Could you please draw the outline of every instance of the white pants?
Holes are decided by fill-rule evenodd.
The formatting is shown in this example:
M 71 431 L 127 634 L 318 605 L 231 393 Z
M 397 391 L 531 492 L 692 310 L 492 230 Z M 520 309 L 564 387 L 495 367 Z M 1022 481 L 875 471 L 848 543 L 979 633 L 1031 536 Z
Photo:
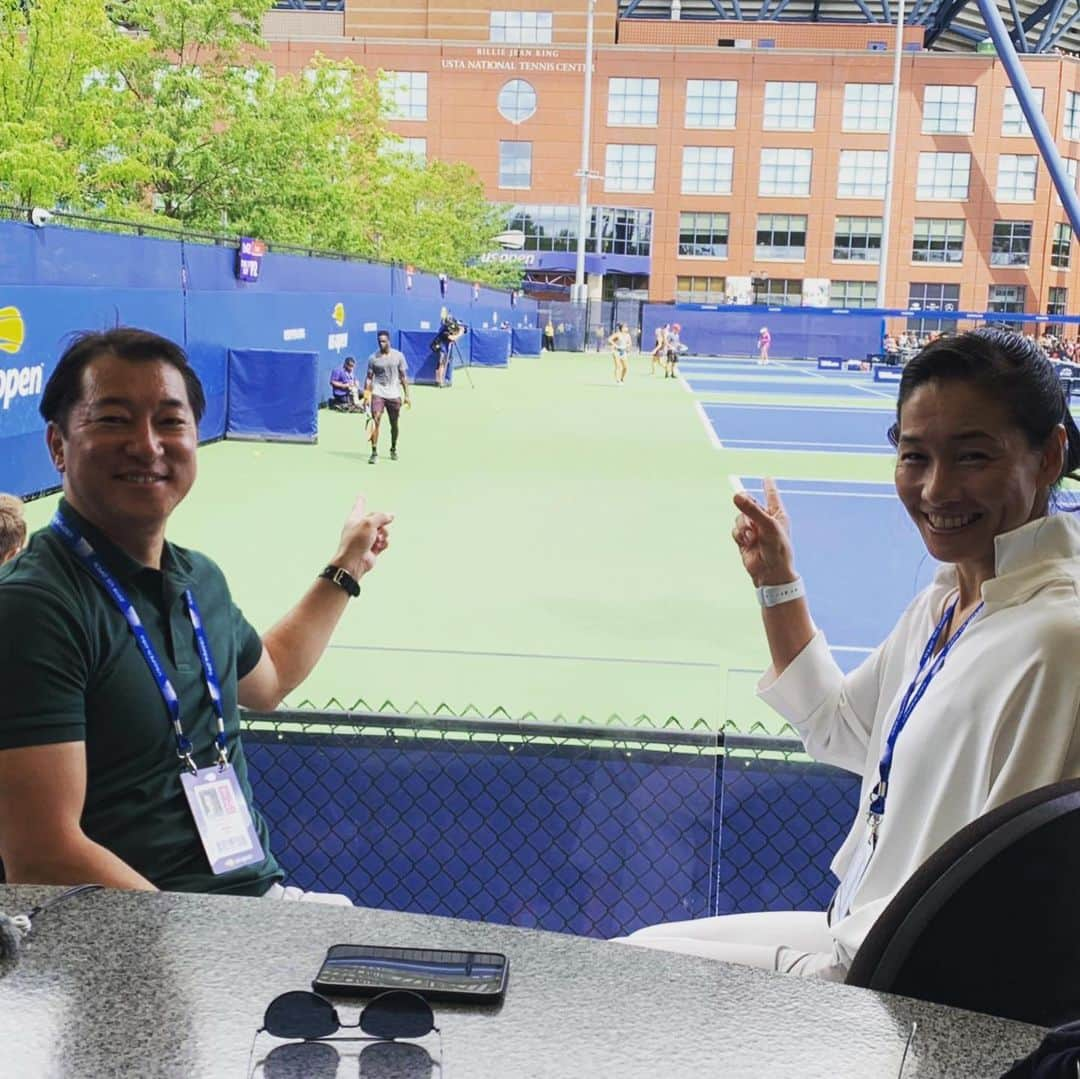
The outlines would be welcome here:
M 341 894 L 329 893 L 306 892 L 295 886 L 284 886 L 279 883 L 275 882 L 262 898 L 267 899 L 308 902 L 339 906 L 353 906 L 352 901 L 346 896 Z
M 834 981 L 843 981 L 848 970 L 834 954 L 833 941 L 828 929 L 826 913 L 820 912 L 790 912 L 780 911 L 739 914 L 660 924 L 644 928 L 615 941 L 639 946 L 701 956 L 801 976 L 815 976 Z

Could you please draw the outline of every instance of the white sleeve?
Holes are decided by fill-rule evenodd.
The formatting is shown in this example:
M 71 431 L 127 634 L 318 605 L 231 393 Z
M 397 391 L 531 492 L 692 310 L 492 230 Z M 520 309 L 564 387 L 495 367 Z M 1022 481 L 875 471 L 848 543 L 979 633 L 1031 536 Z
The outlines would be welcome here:
M 771 666 L 758 684 L 758 695 L 799 732 L 808 753 L 816 759 L 859 774 L 864 771 L 867 751 L 879 701 L 883 645 L 878 648 L 855 670 L 845 676 L 833 658 L 823 634 L 820 630 L 779 677 Z

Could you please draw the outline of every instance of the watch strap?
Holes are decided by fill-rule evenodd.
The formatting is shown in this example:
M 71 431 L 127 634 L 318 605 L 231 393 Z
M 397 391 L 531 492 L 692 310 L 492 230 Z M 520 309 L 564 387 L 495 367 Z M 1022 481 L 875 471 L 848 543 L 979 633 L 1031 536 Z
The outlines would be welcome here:
M 319 575 L 319 579 L 325 579 L 338 586 L 353 599 L 360 594 L 360 585 L 356 578 L 346 570 L 340 567 L 330 564 L 325 567 Z
M 790 582 L 778 585 L 763 586 L 756 589 L 759 604 L 763 607 L 774 607 L 804 597 L 806 593 L 804 582 L 800 575 Z

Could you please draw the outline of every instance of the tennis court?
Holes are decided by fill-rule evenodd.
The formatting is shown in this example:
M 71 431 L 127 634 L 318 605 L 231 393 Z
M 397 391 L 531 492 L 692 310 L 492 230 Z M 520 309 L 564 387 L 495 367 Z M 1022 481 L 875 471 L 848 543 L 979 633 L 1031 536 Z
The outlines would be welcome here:
M 681 382 L 650 376 L 649 356 L 633 355 L 629 381 L 616 386 L 606 354 L 550 354 L 541 359 L 515 359 L 510 368 L 461 370 L 451 391 L 417 387 L 402 426 L 401 460 L 368 466 L 363 422 L 356 416 L 322 412 L 316 446 L 223 442 L 202 447 L 197 485 L 173 518 L 173 540 L 204 550 L 221 562 L 240 607 L 260 629 L 279 618 L 333 553 L 340 525 L 355 493 L 363 490 L 371 506 L 396 512 L 391 548 L 350 607 L 321 663 L 287 704 L 497 716 L 623 724 L 781 729 L 753 698 L 753 683 L 768 663 L 756 602 L 730 538 L 732 482 L 759 491 L 761 476 L 776 475 L 792 517 L 800 568 L 810 585 L 814 611 L 843 665 L 849 667 L 879 641 L 933 569 L 891 491 L 891 461 L 885 437 L 890 409 L 819 405 L 805 385 L 838 383 L 834 375 L 806 378 L 795 408 L 774 401 L 766 388 L 781 381 L 770 371 L 735 383 L 752 385 L 757 403 L 696 398 Z M 32 526 L 46 522 L 55 498 L 29 505 Z

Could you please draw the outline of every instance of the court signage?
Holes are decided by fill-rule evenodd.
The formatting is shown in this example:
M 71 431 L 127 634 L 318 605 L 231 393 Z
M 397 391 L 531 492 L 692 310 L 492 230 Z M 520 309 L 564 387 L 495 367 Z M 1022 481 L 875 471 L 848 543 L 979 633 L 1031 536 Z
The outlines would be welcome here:
M 820 370 L 842 370 L 842 360 L 838 357 L 819 357 L 817 361 L 817 368 Z
M 42 393 L 44 377 L 44 364 L 15 366 L 0 370 L 0 409 L 7 411 L 16 398 L 38 396 Z M 0 352 L 17 356 L 25 342 L 26 332 L 25 322 L 20 310 L 13 306 L 0 308 Z
M 584 62 L 571 58 L 581 55 L 576 52 L 567 54 L 558 49 L 483 46 L 462 55 L 441 57 L 441 66 L 444 71 L 459 71 L 463 72 L 484 71 L 508 73 L 582 73 L 586 70 Z
M 874 382 L 881 382 L 898 383 L 901 378 L 901 370 L 898 368 L 893 368 L 878 366 L 874 368 Z

